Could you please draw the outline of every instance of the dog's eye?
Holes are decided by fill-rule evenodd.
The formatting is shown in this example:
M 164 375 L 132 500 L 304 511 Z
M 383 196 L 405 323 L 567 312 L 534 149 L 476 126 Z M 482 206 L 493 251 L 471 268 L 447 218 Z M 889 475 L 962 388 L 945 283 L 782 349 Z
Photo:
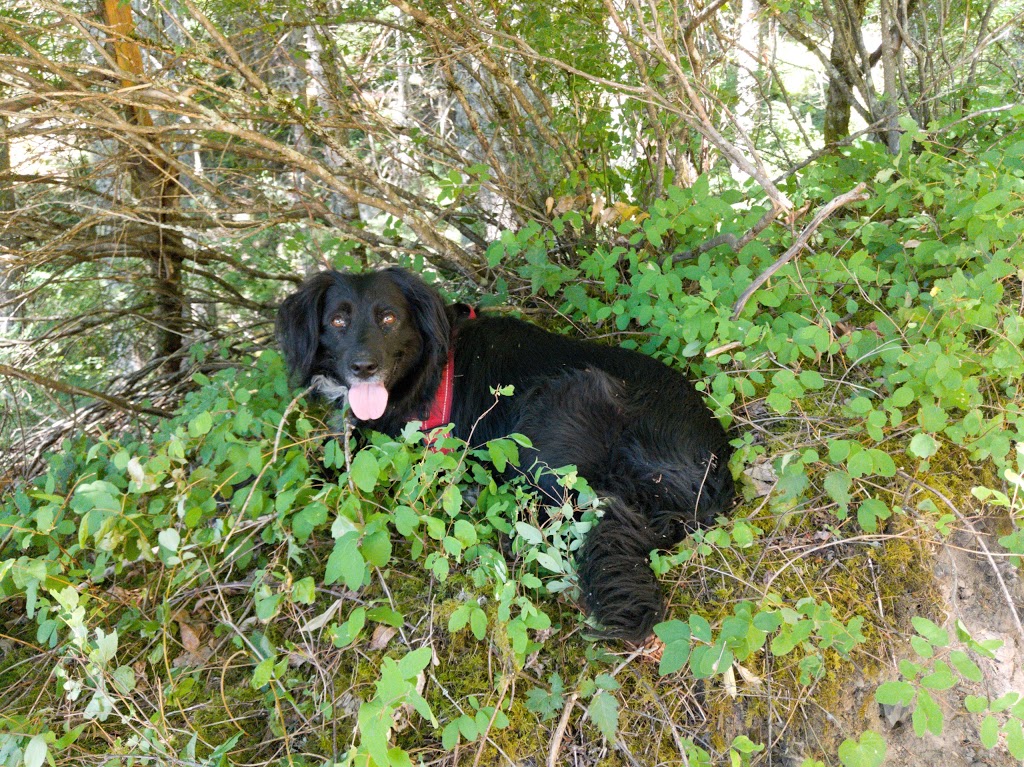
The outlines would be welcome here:
M 348 319 L 341 315 L 336 315 L 331 318 L 330 323 L 332 327 L 339 329 L 343 329 L 347 328 L 348 324 Z
M 380 318 L 380 324 L 384 327 L 390 327 L 394 325 L 397 321 L 397 316 L 392 312 L 388 311 L 383 313 Z

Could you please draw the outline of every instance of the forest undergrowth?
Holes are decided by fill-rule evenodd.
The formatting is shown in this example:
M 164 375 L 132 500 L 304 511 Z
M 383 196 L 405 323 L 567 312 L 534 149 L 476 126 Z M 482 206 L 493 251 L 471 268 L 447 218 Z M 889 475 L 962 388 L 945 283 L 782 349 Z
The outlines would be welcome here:
M 785 227 L 771 228 L 737 252 L 694 250 L 713 233 L 743 234 L 765 213 L 735 189 L 712 189 L 705 177 L 608 226 L 593 227 L 591 201 L 500 237 L 487 251 L 488 263 L 530 289 L 515 293 L 503 281 L 484 303 L 653 355 L 691 373 L 731 435 L 741 500 L 731 517 L 651 559 L 670 598 L 670 616 L 656 631 L 659 642 L 640 649 L 593 638 L 575 600 L 572 554 L 600 507 L 571 467 L 560 478 L 580 496 L 543 522 L 526 486 L 497 484 L 492 471 L 520 459 L 516 436 L 473 449 L 446 437 L 447 452 L 426 449 L 414 423 L 399 439 L 339 433 L 288 384 L 280 356 L 271 344 L 198 344 L 188 352 L 189 389 L 167 418 L 142 412 L 66 438 L 38 476 L 5 480 L 0 517 L 0 764 L 492 764 L 881 765 L 898 727 L 927 742 L 962 722 L 985 765 L 1024 761 L 1024 687 L 999 664 L 1008 648 L 1022 647 L 1020 559 L 1024 554 L 1024 316 L 1024 113 L 1018 107 L 977 130 L 972 151 L 957 151 L 908 122 L 896 158 L 872 144 L 856 144 L 792 177 L 784 192 L 814 208 L 865 181 L 868 193 L 821 225 L 810 245 L 740 306 L 741 293 L 794 239 Z M 952 549 L 978 560 L 992 589 L 991 610 L 1015 618 L 999 632 L 951 614 L 937 562 Z M 358 259 L 343 247 L 328 257 L 339 268 L 359 267 Z M 455 299 L 480 301 L 457 284 L 438 282 Z

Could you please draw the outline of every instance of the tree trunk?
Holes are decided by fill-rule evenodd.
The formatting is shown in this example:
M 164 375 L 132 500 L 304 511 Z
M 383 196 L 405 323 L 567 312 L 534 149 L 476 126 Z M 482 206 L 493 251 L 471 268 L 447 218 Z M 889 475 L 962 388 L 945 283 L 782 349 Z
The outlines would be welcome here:
M 879 117 L 884 119 L 882 134 L 885 143 L 890 153 L 895 155 L 899 150 L 898 108 L 899 100 L 899 92 L 897 82 L 897 58 L 899 54 L 900 38 L 896 24 L 896 17 L 891 0 L 880 0 L 880 11 L 882 34 L 881 48 L 883 71 L 884 96 L 880 105 L 882 113 Z
M 169 367 L 176 366 L 175 356 L 185 345 L 187 304 L 182 279 L 184 246 L 180 233 L 170 228 L 172 214 L 178 206 L 181 188 L 176 174 L 162 158 L 160 148 L 149 143 L 149 139 L 144 138 L 132 148 L 137 154 L 129 168 L 137 196 L 140 246 L 148 256 L 154 288 L 154 322 L 157 332 L 152 356 L 166 359 Z M 118 0 L 102 0 L 104 20 L 114 32 L 113 49 L 118 67 L 124 74 L 123 84 L 128 88 L 145 79 L 141 48 L 130 38 L 135 32 L 131 6 Z M 129 119 L 140 128 L 152 128 L 154 124 L 149 111 L 141 107 L 128 107 Z
M 737 104 L 735 112 L 737 127 L 741 134 L 740 143 L 746 144 L 749 151 L 755 151 L 754 132 L 757 107 L 759 103 L 757 74 L 759 70 L 760 58 L 760 24 L 757 16 L 759 8 L 756 0 L 742 0 L 739 17 L 737 19 L 737 51 L 736 55 L 737 71 L 736 87 L 737 91 Z M 749 177 L 733 164 L 731 174 L 738 180 L 745 180 Z
M 854 37 L 859 35 L 865 12 L 866 0 L 836 0 L 830 13 L 833 32 L 830 56 L 829 80 L 826 92 L 826 104 L 824 122 L 824 140 L 828 145 L 848 137 L 851 114 L 851 98 L 857 79 L 857 45 Z
M 10 144 L 8 140 L 0 140 L 0 220 L 7 220 L 3 214 L 16 209 L 13 187 L 11 180 L 11 167 Z M 10 270 L 5 269 L 0 275 L 0 337 L 8 337 L 13 307 L 8 310 L 8 297 L 7 284 L 11 281 L 12 275 Z M 7 135 L 7 120 L 6 116 L 0 116 L 0 135 Z M 0 246 L 6 245 L 5 240 L 11 237 L 5 233 L 0 225 Z

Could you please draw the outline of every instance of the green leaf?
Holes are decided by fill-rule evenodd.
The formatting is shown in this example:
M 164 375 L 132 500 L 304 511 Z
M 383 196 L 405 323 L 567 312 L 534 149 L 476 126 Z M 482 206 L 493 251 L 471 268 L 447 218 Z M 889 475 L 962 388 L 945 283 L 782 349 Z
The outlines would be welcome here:
M 978 682 L 982 682 L 982 673 L 980 668 L 962 651 L 957 650 L 950 653 L 950 660 L 961 676 L 970 681 Z
M 433 656 L 433 652 L 430 646 L 424 646 L 404 656 L 398 663 L 398 670 L 404 679 L 410 680 L 414 680 L 421 671 L 423 671 L 430 662 Z
M 487 446 L 488 454 L 496 470 L 501 474 L 505 471 L 508 462 L 506 453 L 500 441 L 491 441 Z
M 321 503 L 315 502 L 306 506 L 292 516 L 291 521 L 292 532 L 300 544 L 304 544 L 318 525 L 326 523 L 328 516 L 328 508 Z
M 594 682 L 598 688 L 608 691 L 614 691 L 619 689 L 621 685 L 610 674 L 605 673 L 596 675 Z
M 444 490 L 442 494 L 442 507 L 447 514 L 452 517 L 456 516 L 462 508 L 462 497 L 460 489 L 455 484 L 450 484 Z
M 929 620 L 919 616 L 912 617 L 912 624 L 915 630 L 929 642 L 934 646 L 943 647 L 949 644 L 949 639 L 948 632 Z
M 755 743 L 748 737 L 744 735 L 740 735 L 735 737 L 729 747 L 739 753 L 746 754 L 758 753 L 764 750 L 764 745 Z
M 845 461 L 851 454 L 854 443 L 848 440 L 829 440 L 829 458 L 832 463 L 837 465 Z
M 984 213 L 1008 202 L 1010 198 L 1009 191 L 1002 189 L 998 189 L 984 195 L 974 203 L 973 210 L 974 214 Z
M 733 653 L 726 645 L 724 639 L 720 638 L 713 646 L 698 646 L 692 650 L 690 660 L 690 668 L 695 677 L 699 679 L 709 678 L 725 671 L 733 662 Z
M 1011 718 L 1004 726 L 1003 731 L 1006 737 L 1006 741 L 1007 749 L 1014 758 L 1018 760 L 1024 760 L 1024 733 L 1021 722 L 1015 718 Z
M 897 408 L 903 408 L 912 403 L 917 395 L 911 387 L 904 385 L 895 390 L 889 398 L 889 404 Z
M 23 762 L 26 767 L 41 767 L 47 759 L 49 750 L 44 734 L 38 734 L 31 739 L 25 749 L 23 757 Z
M 935 438 L 926 433 L 918 433 L 910 442 L 908 448 L 908 452 L 915 457 L 922 459 L 928 459 L 935 455 L 938 451 L 939 445 Z
M 88 722 L 84 722 L 70 730 L 54 742 L 55 749 L 65 749 L 75 742 L 89 724 Z
M 697 614 L 692 614 L 689 619 L 690 630 L 693 637 L 699 641 L 710 644 L 712 640 L 712 633 L 710 623 L 704 618 Z
M 390 560 L 392 549 L 390 536 L 386 530 L 378 530 L 365 536 L 359 547 L 360 551 L 367 562 L 377 567 L 385 567 Z
M 266 593 L 255 598 L 255 610 L 257 618 L 263 622 L 267 622 L 275 615 L 284 595 L 279 593 L 267 594 Z
M 690 650 L 690 628 L 688 624 L 678 620 L 672 620 L 655 625 L 654 632 L 665 645 L 659 667 L 659 674 L 662 676 L 676 672 L 683 667 L 689 658 Z
M 273 678 L 274 674 L 275 659 L 272 655 L 260 662 L 254 669 L 251 684 L 252 688 L 258 690 L 270 682 Z
M 564 700 L 562 696 L 564 692 L 564 685 L 562 679 L 556 672 L 549 676 L 550 692 L 538 687 L 531 688 L 526 694 L 526 708 L 541 716 L 542 721 L 548 721 L 564 708 Z
M 481 608 L 474 606 L 471 612 L 470 619 L 470 627 L 473 634 L 478 641 L 482 641 L 486 638 L 487 616 L 485 612 Z
M 875 698 L 878 703 L 888 705 L 898 705 L 909 706 L 913 701 L 916 691 L 915 687 L 909 683 L 904 681 L 890 681 L 882 684 L 878 687 L 875 693 Z
M 399 534 L 405 537 L 411 537 L 420 524 L 419 516 L 411 507 L 403 505 L 394 509 L 393 516 L 395 527 Z
M 841 762 L 845 767 L 880 767 L 885 759 L 887 747 L 884 738 L 879 734 L 869 730 L 862 734 L 859 741 L 848 739 L 841 744 L 838 751 L 838 755 Z
M 847 471 L 833 470 L 826 475 L 824 482 L 824 488 L 831 498 L 846 512 L 851 498 L 850 490 L 852 479 Z
M 987 714 L 979 728 L 981 744 L 987 749 L 991 749 L 997 744 L 999 732 L 998 721 L 992 714 Z
M 459 724 L 459 720 L 455 720 L 446 725 L 442 733 L 442 747 L 447 751 L 453 750 L 458 744 L 460 740 Z
M 985 697 L 979 696 L 969 695 L 964 699 L 965 707 L 969 712 L 977 714 L 987 710 L 988 708 L 988 701 Z
M 112 630 L 108 635 L 102 628 L 96 628 L 96 648 L 92 654 L 92 659 L 99 665 L 104 666 L 114 659 L 118 648 L 119 639 L 117 630 Z
M 334 548 L 326 564 L 324 579 L 325 585 L 330 585 L 341 580 L 352 591 L 358 590 L 362 586 L 366 570 L 365 562 L 358 546 L 359 534 L 355 531 L 350 531 L 336 541 Z
M 520 521 L 516 523 L 515 528 L 518 536 L 522 538 L 528 543 L 535 546 L 540 546 L 543 542 L 543 535 L 539 529 L 525 522 Z
M 948 665 L 942 661 L 937 661 L 933 673 L 927 675 L 920 680 L 921 684 L 926 688 L 938 691 L 942 691 L 950 689 L 956 685 L 956 679 Z
M 477 543 L 478 539 L 476 529 L 468 520 L 460 519 L 455 521 L 453 531 L 455 538 L 459 540 L 464 546 L 468 547 Z
M 472 741 L 476 739 L 479 733 L 474 718 L 464 715 L 456 719 L 461 735 L 468 741 Z
M 864 416 L 873 409 L 872 400 L 865 396 L 857 396 L 850 400 L 847 404 L 849 411 L 858 416 Z
M 352 612 L 347 621 L 337 626 L 337 628 L 334 632 L 333 642 L 336 647 L 343 648 L 349 645 L 356 640 L 365 625 L 366 617 L 366 611 L 364 607 L 357 607 Z
M 213 424 L 212 416 L 209 412 L 204 411 L 191 420 L 188 426 L 188 430 L 191 437 L 196 438 L 205 435 L 210 432 Z
M 385 605 L 380 605 L 367 611 L 366 615 L 367 619 L 397 628 L 401 628 L 404 623 L 404 618 L 403 614 Z
M 885 477 L 893 477 L 896 473 L 896 467 L 894 462 L 890 455 L 884 451 L 876 449 L 871 449 L 866 451 L 871 457 L 875 474 Z
M 365 449 L 358 452 L 352 461 L 350 476 L 357 487 L 364 492 L 372 492 L 376 486 L 380 470 L 377 460 L 371 451 Z
M 919 657 L 926 659 L 932 658 L 934 654 L 934 650 L 931 644 L 919 636 L 915 636 L 910 638 L 910 644 Z
M 930 693 L 923 689 L 918 693 L 917 704 L 912 716 L 914 731 L 920 738 L 928 731 L 937 736 L 942 734 L 944 717 L 940 708 Z
M 608 692 L 600 690 L 593 697 L 588 708 L 588 714 L 590 718 L 597 726 L 603 736 L 610 742 L 614 742 L 616 738 L 618 721 L 619 704 L 615 697 Z
M 465 603 L 456 608 L 452 613 L 448 622 L 448 631 L 453 634 L 465 627 L 468 622 L 472 605 L 469 603 Z
M 858 522 L 863 529 L 868 532 L 875 532 L 878 528 L 878 519 L 886 519 L 891 515 L 891 511 L 888 505 L 879 499 L 875 498 L 869 498 L 857 507 L 857 516 Z
M 172 528 L 167 528 L 159 533 L 157 538 L 160 545 L 171 552 L 177 552 L 180 544 L 180 535 L 176 529 Z
M 361 747 L 366 749 L 373 760 L 379 765 L 390 765 L 388 742 L 388 734 L 393 723 L 393 709 L 378 698 L 372 700 L 360 706 L 357 715 L 357 724 L 361 742 Z
M 847 461 L 847 469 L 850 475 L 854 477 L 862 477 L 871 474 L 874 468 L 874 462 L 869 451 L 861 449 L 850 456 Z
M 311 605 L 315 600 L 315 580 L 311 577 L 306 577 L 294 582 L 292 589 L 292 596 L 293 600 L 301 604 Z
M 918 422 L 925 431 L 936 433 L 945 428 L 948 418 L 946 412 L 940 407 L 936 405 L 926 405 L 921 407 L 918 413 Z
M 1008 692 L 990 704 L 990 709 L 994 712 L 1000 712 L 1005 710 L 1017 703 L 1020 698 L 1019 694 L 1015 692 Z
M 747 548 L 753 545 L 754 539 L 754 530 L 751 525 L 744 520 L 736 520 L 733 525 L 732 532 L 732 538 L 735 545 L 739 548 Z

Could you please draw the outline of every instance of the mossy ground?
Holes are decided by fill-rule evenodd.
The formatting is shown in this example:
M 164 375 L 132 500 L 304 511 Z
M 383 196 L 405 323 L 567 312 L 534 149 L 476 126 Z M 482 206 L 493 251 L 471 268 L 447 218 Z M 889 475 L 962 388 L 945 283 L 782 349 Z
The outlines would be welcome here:
M 837 520 L 833 503 L 815 488 L 820 472 L 811 466 L 809 501 L 778 509 L 745 485 L 746 501 L 734 512 L 765 531 L 749 548 L 714 548 L 694 555 L 663 578 L 674 618 L 699 613 L 715 627 L 743 600 L 759 603 L 771 592 L 790 605 L 805 597 L 831 604 L 839 622 L 863 617 L 866 642 L 846 656 L 825 650 L 821 677 L 800 680 L 800 650 L 781 658 L 763 650 L 742 661 L 742 673 L 699 682 L 684 672 L 660 677 L 656 662 L 633 648 L 586 639 L 586 627 L 569 595 L 537 597 L 553 622 L 552 629 L 532 636 L 542 644 L 519 663 L 499 619 L 493 594 L 476 586 L 467 568 L 457 568 L 442 582 L 405 557 L 399 540 L 387 569 L 373 569 L 370 583 L 356 594 L 339 586 L 318 588 L 313 605 L 288 602 L 266 620 L 255 616 L 250 590 L 253 577 L 282 594 L 299 578 L 322 573 L 332 542 L 313 538 L 299 554 L 265 544 L 246 568 L 216 570 L 211 578 L 172 587 L 180 573 L 153 564 L 91 586 L 87 623 L 120 628 L 118 662 L 135 669 L 136 687 L 118 695 L 120 717 L 88 722 L 68 753 L 78 755 L 128 753 L 179 754 L 192 748 L 199 759 L 230 737 L 240 736 L 228 760 L 248 764 L 337 762 L 355 741 L 358 707 L 373 697 L 383 657 L 400 658 L 413 648 L 430 645 L 435 656 L 417 685 L 442 726 L 477 707 L 500 706 L 510 723 L 449 751 L 442 747 L 439 733 L 409 709 L 396 714 L 392 741 L 423 763 L 490 765 L 560 763 L 617 765 L 685 763 L 681 743 L 691 740 L 719 760 L 739 734 L 767 746 L 759 760 L 834 754 L 839 742 L 857 729 L 864 712 L 851 705 L 850 680 L 875 677 L 909 634 L 911 616 L 942 617 L 930 563 L 935 526 L 915 508 L 920 491 L 900 475 L 870 490 L 902 506 L 876 534 L 864 535 L 853 519 Z M 24 618 L 24 605 L 7 601 L 0 688 L 5 689 L 4 726 L 20 732 L 81 724 L 50 674 L 55 658 L 36 643 L 34 623 Z M 337 622 L 359 607 L 385 607 L 402 615 L 400 627 L 371 621 L 353 645 L 336 648 L 328 632 L 298 629 L 338 602 Z M 948 497 L 967 498 L 972 487 L 992 480 L 950 449 L 935 458 L 921 479 Z M 605 741 L 587 713 L 588 698 L 574 694 L 600 673 L 614 675 L 619 714 L 616 742 Z M 547 689 L 553 672 L 564 681 L 563 705 L 571 705 L 559 742 L 554 737 L 564 711 L 546 717 L 526 705 L 531 688 Z M 472 599 L 488 615 L 487 637 L 478 641 L 468 628 L 449 633 L 448 620 L 459 606 Z M 799 429 L 773 432 L 761 444 L 769 457 L 815 441 L 804 421 L 794 420 Z M 252 689 L 254 663 L 273 650 L 282 662 L 272 683 Z

